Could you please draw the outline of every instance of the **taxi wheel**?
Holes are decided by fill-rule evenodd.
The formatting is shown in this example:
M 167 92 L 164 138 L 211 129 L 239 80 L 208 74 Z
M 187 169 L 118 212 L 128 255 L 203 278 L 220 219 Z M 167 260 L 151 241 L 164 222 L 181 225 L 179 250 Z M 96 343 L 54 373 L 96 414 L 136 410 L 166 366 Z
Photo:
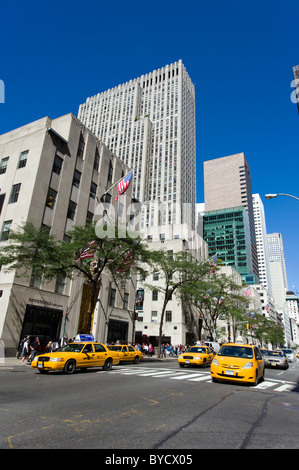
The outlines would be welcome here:
M 103 367 L 103 370 L 106 371 L 110 371 L 112 368 L 112 361 L 111 359 L 107 359 Z
M 203 366 L 202 364 L 203 368 L 205 368 L 207 367 L 207 363 L 205 358 L 203 361 Z
M 75 371 L 76 365 L 76 364 L 75 360 L 70 360 L 65 364 L 64 371 L 67 374 L 71 374 Z
M 138 356 L 136 356 L 133 361 L 134 365 L 135 364 L 139 363 L 139 359 L 140 360 Z

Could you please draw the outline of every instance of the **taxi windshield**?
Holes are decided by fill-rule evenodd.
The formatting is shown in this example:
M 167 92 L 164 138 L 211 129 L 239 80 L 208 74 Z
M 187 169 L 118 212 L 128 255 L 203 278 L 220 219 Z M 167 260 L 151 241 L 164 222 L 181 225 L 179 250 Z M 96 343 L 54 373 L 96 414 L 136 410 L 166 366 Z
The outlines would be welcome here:
M 108 346 L 109 349 L 115 351 L 119 351 L 119 353 L 122 349 L 122 346 Z
M 202 347 L 190 347 L 187 351 L 187 352 L 200 353 L 204 353 L 206 352 L 206 348 Z
M 253 351 L 251 347 L 235 346 L 222 346 L 218 353 L 219 356 L 237 357 L 242 358 L 253 358 Z
M 80 343 L 71 343 L 61 348 L 60 351 L 67 352 L 81 352 L 84 346 L 84 344 Z

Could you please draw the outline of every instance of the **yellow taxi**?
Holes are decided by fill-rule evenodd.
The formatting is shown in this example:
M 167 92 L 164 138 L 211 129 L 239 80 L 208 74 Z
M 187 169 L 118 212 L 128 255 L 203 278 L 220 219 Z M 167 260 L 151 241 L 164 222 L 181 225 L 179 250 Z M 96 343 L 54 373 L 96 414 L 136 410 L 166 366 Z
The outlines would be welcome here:
M 196 366 L 194 365 L 205 367 L 212 362 L 214 356 L 214 352 L 209 346 L 201 345 L 190 346 L 187 351 L 182 354 L 179 354 L 178 358 L 178 362 L 180 367 L 189 366 Z
M 119 356 L 120 362 L 126 362 L 131 361 L 135 364 L 139 362 L 139 361 L 143 359 L 143 356 L 141 351 L 137 351 L 134 346 L 128 345 L 108 345 L 109 350 L 116 352 L 117 352 L 118 356 Z
M 72 374 L 76 368 L 86 369 L 89 368 L 102 366 L 105 371 L 111 370 L 112 366 L 118 364 L 120 360 L 116 352 L 109 350 L 103 343 L 83 341 L 70 343 L 55 352 L 37 355 L 31 363 L 32 367 L 42 373 L 46 373 L 50 371 L 62 371 L 67 374 Z
M 263 380 L 265 367 L 263 358 L 259 348 L 253 345 L 236 343 L 227 343 L 222 345 L 220 349 L 214 357 L 211 366 L 210 371 L 212 380 L 215 382 L 223 380 L 228 381 L 233 381 L 251 383 L 256 385 Z

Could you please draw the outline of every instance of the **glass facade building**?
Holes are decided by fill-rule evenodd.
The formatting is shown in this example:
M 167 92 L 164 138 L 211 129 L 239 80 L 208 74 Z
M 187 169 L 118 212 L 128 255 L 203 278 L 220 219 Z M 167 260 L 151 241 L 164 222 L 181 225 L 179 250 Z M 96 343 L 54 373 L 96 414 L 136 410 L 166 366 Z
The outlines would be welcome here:
M 256 276 L 253 271 L 251 248 L 250 227 L 248 214 L 244 206 L 239 206 L 220 210 L 204 212 L 203 222 L 204 240 L 208 243 L 209 251 L 209 257 L 211 257 L 216 253 L 224 265 L 231 266 L 239 272 L 242 277 L 242 280 L 248 284 L 253 284 L 258 281 Z

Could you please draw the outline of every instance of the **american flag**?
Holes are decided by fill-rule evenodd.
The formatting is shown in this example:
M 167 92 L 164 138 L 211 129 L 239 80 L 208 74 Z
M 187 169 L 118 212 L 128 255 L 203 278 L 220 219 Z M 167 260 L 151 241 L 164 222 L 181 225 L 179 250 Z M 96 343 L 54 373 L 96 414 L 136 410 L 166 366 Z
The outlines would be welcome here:
M 122 267 L 115 270 L 118 272 L 124 272 L 130 269 L 130 267 L 133 261 L 133 252 L 132 250 L 128 250 L 130 251 L 126 252 L 123 258 L 122 263 Z
M 117 202 L 119 197 L 119 196 L 123 194 L 127 190 L 130 185 L 132 179 L 133 171 L 131 171 L 118 183 L 117 188 L 118 186 L 118 195 L 116 198 Z
M 244 293 L 245 297 L 247 297 L 251 295 L 251 289 L 249 285 L 245 290 Z
M 94 257 L 94 253 L 96 241 L 94 240 L 89 243 L 89 244 L 81 253 L 79 258 L 80 260 L 88 258 L 90 258 Z

